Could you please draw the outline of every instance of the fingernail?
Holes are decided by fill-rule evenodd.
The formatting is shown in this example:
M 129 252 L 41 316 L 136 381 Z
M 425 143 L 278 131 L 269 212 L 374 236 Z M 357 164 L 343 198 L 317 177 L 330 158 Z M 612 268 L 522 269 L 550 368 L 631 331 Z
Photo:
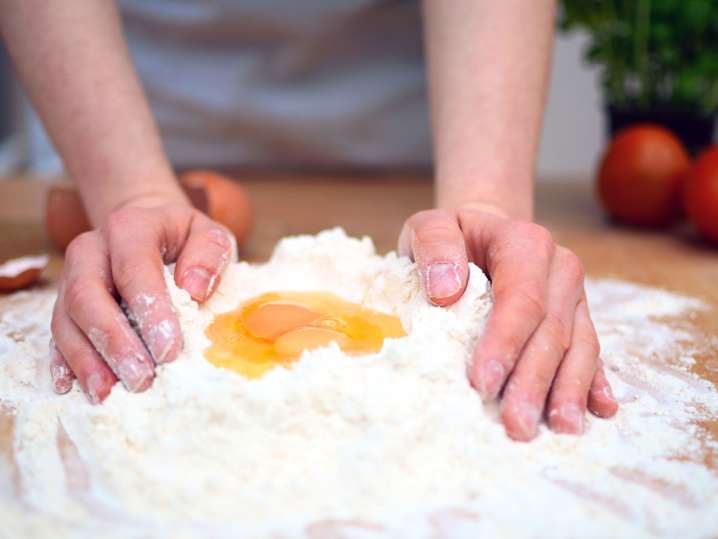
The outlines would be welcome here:
M 211 284 L 213 280 L 213 276 L 204 268 L 200 266 L 194 266 L 185 271 L 182 277 L 182 286 L 195 300 L 202 301 L 207 297 Z
M 73 379 L 71 371 L 64 362 L 60 363 L 53 363 L 50 368 L 50 372 L 53 384 L 54 391 L 58 394 L 66 394 L 72 389 L 73 383 Z
M 88 398 L 92 404 L 99 404 L 101 400 L 100 396 L 100 392 L 102 388 L 103 383 L 103 379 L 100 374 L 95 372 L 89 375 L 86 380 L 86 390 Z
M 591 394 L 595 396 L 600 399 L 606 399 L 610 401 L 617 402 L 611 387 L 609 383 L 606 381 L 603 387 L 597 388 L 591 388 L 590 390 Z
M 64 359 L 59 352 L 54 343 L 54 339 L 50 339 L 49 347 L 50 351 L 50 373 L 54 391 L 58 394 L 65 394 L 71 390 L 73 383 L 73 377 L 72 373 Z
M 559 421 L 552 425 L 554 432 L 561 434 L 583 434 L 585 428 L 584 423 L 584 414 L 578 406 L 571 404 L 567 404 L 551 411 L 548 418 L 558 417 Z
M 161 364 L 173 360 L 172 353 L 175 349 L 175 344 L 179 338 L 174 326 L 170 320 L 163 320 L 149 329 L 147 332 L 148 336 L 147 341 L 147 345 L 156 363 Z
M 495 360 L 490 360 L 481 367 L 480 380 L 479 380 L 482 397 L 487 400 L 495 398 L 498 394 L 504 381 L 506 372 L 505 369 L 501 363 Z
M 521 403 L 516 405 L 515 410 L 516 424 L 518 431 L 517 433 L 521 439 L 529 440 L 535 437 L 539 418 L 539 410 L 534 405 L 527 403 Z
M 457 264 L 449 263 L 436 263 L 429 267 L 427 275 L 427 287 L 430 297 L 436 299 L 441 299 L 450 297 L 458 293 L 461 288 L 461 280 L 458 272 L 458 268 Z
M 131 392 L 139 392 L 149 387 L 149 382 L 153 377 L 154 373 L 152 367 L 138 358 L 132 357 L 128 357 L 118 363 L 117 370 L 117 375 L 127 390 Z

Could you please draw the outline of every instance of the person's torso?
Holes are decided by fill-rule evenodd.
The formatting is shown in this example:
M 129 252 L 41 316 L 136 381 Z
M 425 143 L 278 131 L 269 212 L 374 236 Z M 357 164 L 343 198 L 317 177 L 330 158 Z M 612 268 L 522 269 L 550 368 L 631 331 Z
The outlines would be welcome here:
M 341 165 L 423 165 L 431 161 L 419 8 L 417 2 L 400 0 L 270 0 L 156 0 L 123 0 L 119 1 L 131 52 L 160 126 L 168 153 L 176 165 L 254 164 L 330 166 Z

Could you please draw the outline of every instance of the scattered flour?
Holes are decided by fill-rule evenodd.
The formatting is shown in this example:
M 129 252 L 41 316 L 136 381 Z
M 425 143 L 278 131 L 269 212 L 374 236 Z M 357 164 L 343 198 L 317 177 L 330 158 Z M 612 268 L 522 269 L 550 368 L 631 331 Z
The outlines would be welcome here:
M 530 444 L 514 443 L 505 436 L 494 407 L 484 407 L 465 377 L 466 362 L 492 304 L 487 279 L 472 266 L 469 286 L 463 298 L 449 310 L 433 307 L 424 300 L 412 263 L 393 254 L 378 257 L 369 239 L 348 239 L 341 230 L 283 240 L 267 265 L 231 264 L 212 300 L 200 308 L 167 277 L 185 338 L 185 350 L 176 362 L 161 367 L 150 391 L 134 395 L 117 385 L 103 406 L 91 406 L 77 388 L 64 397 L 51 393 L 46 354 L 53 290 L 17 293 L 0 302 L 0 538 L 35 537 L 179 538 L 192 537 L 303 538 L 578 537 L 705 537 L 718 534 L 718 474 L 705 466 L 702 455 L 718 446 L 698 423 L 718 416 L 718 391 L 709 383 L 689 373 L 694 353 L 691 333 L 661 319 L 705 308 L 696 300 L 616 281 L 589 281 L 588 292 L 610 379 L 623 407 L 613 420 L 588 419 L 588 432 L 582 437 L 554 435 L 543 426 L 539 438 Z M 213 317 L 266 290 L 326 290 L 369 307 L 398 315 L 410 335 L 387 342 L 380 353 L 362 358 L 345 357 L 335 345 L 308 353 L 290 370 L 277 369 L 255 381 L 207 364 L 201 353 L 208 343 L 202 331 Z

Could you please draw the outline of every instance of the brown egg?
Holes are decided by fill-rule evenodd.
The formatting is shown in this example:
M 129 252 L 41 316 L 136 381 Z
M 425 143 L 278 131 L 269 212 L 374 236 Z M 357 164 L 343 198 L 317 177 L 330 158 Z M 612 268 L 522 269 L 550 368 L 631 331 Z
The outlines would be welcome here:
M 205 213 L 210 217 L 226 226 L 236 237 L 239 245 L 247 238 L 251 225 L 252 217 L 249 199 L 243 188 L 230 178 L 211 171 L 199 170 L 185 173 L 180 178 L 180 182 L 194 207 Z M 51 186 L 47 194 L 45 217 L 45 227 L 48 238 L 62 252 L 76 236 L 92 228 L 86 214 L 82 201 L 76 188 L 70 184 L 59 184 Z
M 237 241 L 240 245 L 247 237 L 251 229 L 252 215 L 250 200 L 244 189 L 234 180 L 219 173 L 207 170 L 192 170 L 181 175 L 180 180 L 193 204 L 210 217 L 226 226 L 236 237 Z
M 45 231 L 54 246 L 63 252 L 72 240 L 80 234 L 91 229 L 81 198 L 74 186 L 67 184 L 58 184 L 50 187 L 47 192 L 45 214 Z
M 45 254 L 40 256 L 24 257 L 8 260 L 0 265 L 0 292 L 11 292 L 25 288 L 30 286 L 38 281 L 48 262 L 48 258 Z

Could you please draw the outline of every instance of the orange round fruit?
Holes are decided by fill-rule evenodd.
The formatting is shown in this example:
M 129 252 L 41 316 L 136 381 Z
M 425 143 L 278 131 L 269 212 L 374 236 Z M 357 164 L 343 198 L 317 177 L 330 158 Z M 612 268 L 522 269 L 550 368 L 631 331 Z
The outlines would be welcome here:
M 622 130 L 615 136 L 603 157 L 598 175 L 598 191 L 602 204 L 609 214 L 618 220 L 631 225 L 648 226 L 670 225 L 680 214 L 682 185 L 691 163 L 688 152 L 677 137 L 670 131 L 660 126 L 651 124 L 639 124 Z
M 718 243 L 718 146 L 712 146 L 701 154 L 698 158 L 695 165 L 687 176 L 684 188 L 683 199 L 686 213 L 699 231 L 708 239 Z

